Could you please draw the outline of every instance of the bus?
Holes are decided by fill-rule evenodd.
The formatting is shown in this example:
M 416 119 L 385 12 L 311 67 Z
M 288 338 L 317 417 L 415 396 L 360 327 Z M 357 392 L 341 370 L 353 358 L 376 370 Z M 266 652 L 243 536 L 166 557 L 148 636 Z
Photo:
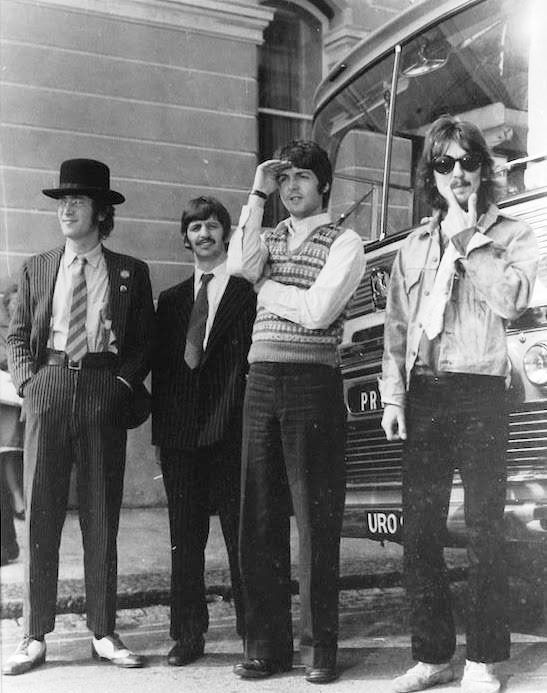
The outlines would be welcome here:
M 522 218 L 535 230 L 540 250 L 539 274 L 530 308 L 519 319 L 507 324 L 509 355 L 507 393 L 510 409 L 510 440 L 505 454 L 509 473 L 505 514 L 507 556 L 512 583 L 519 586 L 517 599 L 533 621 L 541 618 L 545 601 L 547 542 L 547 75 L 547 3 L 542 0 L 423 0 L 365 39 L 332 69 L 316 91 L 313 137 L 329 153 L 334 173 L 330 205 L 332 218 L 362 235 L 368 267 L 350 307 L 340 350 L 348 424 L 346 444 L 347 494 L 343 536 L 400 542 L 402 534 L 400 442 L 388 442 L 381 427 L 382 405 L 378 385 L 382 357 L 386 294 L 392 261 L 406 234 L 430 213 L 416 193 L 416 169 L 426 132 L 437 117 L 448 113 L 479 125 L 493 151 L 500 194 L 499 207 L 509 215 Z M 464 547 L 466 540 L 461 479 L 455 473 L 447 529 L 447 546 Z

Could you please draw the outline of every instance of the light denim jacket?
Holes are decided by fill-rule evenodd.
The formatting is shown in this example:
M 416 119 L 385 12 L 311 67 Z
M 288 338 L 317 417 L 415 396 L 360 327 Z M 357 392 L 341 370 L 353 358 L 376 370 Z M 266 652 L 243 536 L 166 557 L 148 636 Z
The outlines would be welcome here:
M 459 233 L 451 241 L 459 252 L 451 293 L 444 314 L 444 325 L 440 337 L 439 370 L 449 372 L 504 376 L 507 368 L 506 321 L 517 318 L 528 306 L 536 277 L 539 253 L 534 233 L 525 222 L 502 215 L 495 205 L 491 205 L 474 228 Z M 407 389 L 423 332 L 419 318 L 424 300 L 431 292 L 440 260 L 439 217 L 438 211 L 428 223 L 413 230 L 405 240 L 393 262 L 386 309 L 383 363 L 380 389 L 383 403 L 403 406 Z

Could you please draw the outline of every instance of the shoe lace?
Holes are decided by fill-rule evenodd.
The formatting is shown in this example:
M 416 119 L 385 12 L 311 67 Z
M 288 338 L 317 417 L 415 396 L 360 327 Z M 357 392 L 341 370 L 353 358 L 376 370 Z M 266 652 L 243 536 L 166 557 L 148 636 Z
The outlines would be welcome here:
M 30 644 L 36 639 L 31 636 L 25 635 L 19 643 L 16 649 L 16 654 L 26 654 L 27 651 Z

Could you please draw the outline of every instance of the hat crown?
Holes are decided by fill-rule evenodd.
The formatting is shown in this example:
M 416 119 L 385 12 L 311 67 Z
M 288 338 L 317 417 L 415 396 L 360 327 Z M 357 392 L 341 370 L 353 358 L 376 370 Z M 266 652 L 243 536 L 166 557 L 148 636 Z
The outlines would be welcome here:
M 110 189 L 110 171 L 108 165 L 96 160 L 79 158 L 66 160 L 61 163 L 58 188 L 47 189 L 41 190 L 45 195 L 56 199 L 68 195 L 85 195 L 102 201 L 108 204 L 119 204 L 125 201 L 125 197 L 120 193 Z
M 62 162 L 60 169 L 59 187 L 82 188 L 94 188 L 98 190 L 109 190 L 110 186 L 110 171 L 107 165 L 98 161 L 90 159 L 72 159 Z

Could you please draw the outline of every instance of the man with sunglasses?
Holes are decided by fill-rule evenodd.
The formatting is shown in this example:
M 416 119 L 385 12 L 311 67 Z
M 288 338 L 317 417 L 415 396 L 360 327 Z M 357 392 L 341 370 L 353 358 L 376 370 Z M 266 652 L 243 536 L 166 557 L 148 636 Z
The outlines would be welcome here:
M 459 468 L 465 495 L 464 508 L 468 539 L 469 570 L 466 638 L 467 658 L 461 686 L 463 693 L 496 693 L 501 687 L 492 665 L 509 657 L 509 632 L 506 620 L 507 582 L 503 558 L 503 521 L 506 487 L 505 451 L 508 437 L 508 419 L 505 407 L 505 377 L 507 373 L 506 321 L 515 319 L 527 308 L 535 280 L 538 253 L 533 232 L 525 223 L 502 215 L 494 203 L 493 161 L 481 131 L 471 123 L 444 116 L 434 122 L 426 138 L 418 173 L 425 198 L 433 207 L 432 217 L 406 237 L 393 264 L 387 303 L 381 392 L 384 406 L 382 425 L 389 440 L 403 440 L 404 571 L 410 606 L 413 657 L 417 664 L 392 682 L 394 692 L 418 691 L 454 679 L 451 659 L 455 649 L 455 631 L 443 551 L 450 494 L 454 469 Z

